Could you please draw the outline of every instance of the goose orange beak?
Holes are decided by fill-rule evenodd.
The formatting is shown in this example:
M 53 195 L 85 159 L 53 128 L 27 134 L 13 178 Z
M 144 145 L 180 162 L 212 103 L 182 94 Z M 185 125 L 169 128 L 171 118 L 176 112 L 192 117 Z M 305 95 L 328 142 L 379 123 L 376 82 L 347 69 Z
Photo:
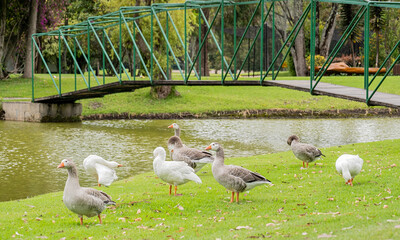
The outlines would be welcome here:
M 61 168 L 65 167 L 63 162 L 56 168 Z
M 210 145 L 204 150 L 211 150 L 211 145 Z
M 173 127 L 172 123 L 169 127 L 168 125 L 168 128 L 173 128 Z
M 122 167 L 124 165 L 120 164 L 116 167 Z

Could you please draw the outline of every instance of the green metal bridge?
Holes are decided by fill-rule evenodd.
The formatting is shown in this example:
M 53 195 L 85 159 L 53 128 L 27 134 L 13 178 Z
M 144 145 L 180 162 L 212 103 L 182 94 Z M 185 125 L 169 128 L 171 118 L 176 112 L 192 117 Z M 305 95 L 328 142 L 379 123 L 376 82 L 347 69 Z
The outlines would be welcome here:
M 177 85 L 200 86 L 213 85 L 236 86 L 275 86 L 307 91 L 313 94 L 326 95 L 365 102 L 369 105 L 381 105 L 391 107 L 400 107 L 400 96 L 378 93 L 377 91 L 400 58 L 394 54 L 399 47 L 400 41 L 395 44 L 375 75 L 370 76 L 369 71 L 370 39 L 370 9 L 374 7 L 389 8 L 400 8 L 400 3 L 396 2 L 353 0 L 309 0 L 298 20 L 287 33 L 281 44 L 276 44 L 277 18 L 281 10 L 278 6 L 279 2 L 287 2 L 291 0 L 266 0 L 248 1 L 214 0 L 209 1 L 189 0 L 183 3 L 155 4 L 148 6 L 121 7 L 118 11 L 101 16 L 90 17 L 86 21 L 73 25 L 63 26 L 56 30 L 32 35 L 32 70 L 35 65 L 34 57 L 36 51 L 54 85 L 54 95 L 37 97 L 37 92 L 40 88 L 40 80 L 35 78 L 35 70 L 32 75 L 32 102 L 59 103 L 73 102 L 79 99 L 101 97 L 108 94 L 131 91 L 139 88 L 164 85 Z M 341 87 L 320 82 L 329 67 L 356 27 L 360 22 L 364 24 L 364 89 Z M 358 10 L 335 46 L 331 47 L 329 55 L 319 71 L 315 70 L 316 2 L 358 5 Z M 305 24 L 307 17 L 310 23 L 310 81 L 281 81 L 276 80 L 300 30 Z M 217 80 L 202 76 L 202 52 L 207 40 L 214 46 L 220 57 L 220 74 Z M 260 63 L 256 70 L 258 76 L 251 80 L 240 77 L 258 45 L 257 57 Z M 40 43 L 49 39 L 58 45 L 58 56 L 47 56 L 41 50 Z M 73 64 L 73 77 L 68 79 L 62 75 L 64 67 L 61 60 L 65 53 Z M 247 24 L 238 26 L 238 16 L 242 7 L 251 9 Z M 95 74 L 93 57 L 94 47 L 101 52 L 101 57 L 96 57 L 96 62 L 101 64 L 102 74 Z M 131 49 L 132 57 L 123 56 L 123 49 Z M 198 42 L 195 50 L 188 42 L 194 39 Z M 144 74 L 145 80 L 136 76 L 139 68 Z M 384 66 L 388 69 L 383 76 L 377 75 Z M 271 36 L 266 36 L 266 25 L 271 28 Z M 172 67 L 179 74 L 172 76 L 171 71 Z M 205 10 L 211 13 L 210 20 L 206 17 Z M 271 55 L 270 59 L 265 58 L 267 53 Z M 372 85 L 380 77 L 379 83 Z M 227 37 L 229 31 L 234 33 Z M 389 65 L 390 59 L 395 59 Z M 107 65 L 110 70 L 106 73 Z

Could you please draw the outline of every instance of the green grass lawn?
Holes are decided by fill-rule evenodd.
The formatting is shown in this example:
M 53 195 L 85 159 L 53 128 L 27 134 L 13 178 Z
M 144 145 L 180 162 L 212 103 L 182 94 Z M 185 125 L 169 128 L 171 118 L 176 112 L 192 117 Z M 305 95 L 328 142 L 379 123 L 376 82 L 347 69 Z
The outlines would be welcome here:
M 83 115 L 114 113 L 132 113 L 136 114 L 145 113 L 176 113 L 185 112 L 198 113 L 220 111 L 255 109 L 285 109 L 316 110 L 339 109 L 368 109 L 367 105 L 363 103 L 334 98 L 325 96 L 313 96 L 308 93 L 275 87 L 242 87 L 206 86 L 202 87 L 194 86 L 177 86 L 176 89 L 181 93 L 181 97 L 170 97 L 164 100 L 158 100 L 151 97 L 149 93 L 149 88 L 138 89 L 134 92 L 114 94 L 106 96 L 102 98 L 88 99 L 79 101 L 83 104 Z M 32 91 L 30 79 L 12 78 L 11 79 L 0 81 L 0 98 L 18 97 L 19 98 L 31 98 Z M 37 78 L 35 81 L 35 97 L 53 95 L 57 93 L 52 81 L 48 74 L 36 74 Z M 343 85 L 356 86 L 362 87 L 362 77 L 348 77 L 336 76 L 323 78 L 325 81 Z M 382 87 L 382 91 L 400 94 L 400 90 L 399 81 L 394 77 L 387 79 Z M 74 90 L 74 76 L 70 74 L 66 74 L 62 76 L 62 83 L 61 88 L 63 92 Z M 78 89 L 84 87 L 83 79 L 78 80 Z M 296 78 L 284 76 L 280 79 L 308 79 L 306 78 Z M 106 78 L 106 82 L 115 81 L 115 78 Z M 213 76 L 212 79 L 219 80 L 218 76 Z M 93 76 L 90 83 L 94 84 Z M 249 79 L 244 76 L 243 79 Z M 101 77 L 98 81 L 102 81 Z
M 274 183 L 272 187 L 262 186 L 240 195 L 241 199 L 239 204 L 229 202 L 230 194 L 213 179 L 210 166 L 206 166 L 199 175 L 204 183 L 200 185 L 192 182 L 178 187 L 179 196 L 168 196 L 168 187 L 152 173 L 146 173 L 116 182 L 108 188 L 100 188 L 110 194 L 117 203 L 117 207 L 110 207 L 102 213 L 104 225 L 98 225 L 97 218 L 84 218 L 84 226 L 80 226 L 78 217 L 67 209 L 62 202 L 62 192 L 51 193 L 23 200 L 0 203 L 0 239 L 33 239 L 38 238 L 61 239 L 191 239 L 214 239 L 284 237 L 299 239 L 315 239 L 319 237 L 336 237 L 336 239 L 400 239 L 400 219 L 398 182 L 400 177 L 399 140 L 385 140 L 387 141 L 357 144 L 321 149 L 327 157 L 310 166 L 308 170 L 300 170 L 301 162 L 290 152 L 279 153 L 242 158 L 231 158 L 227 155 L 226 164 L 240 165 L 262 174 Z M 337 157 L 344 153 L 359 154 L 364 160 L 363 171 L 354 179 L 354 188 L 345 184 L 345 180 L 335 172 L 335 162 Z M 67 179 L 67 171 L 54 167 L 54 171 L 59 171 L 59 178 Z M 81 175 L 85 173 L 80 169 Z

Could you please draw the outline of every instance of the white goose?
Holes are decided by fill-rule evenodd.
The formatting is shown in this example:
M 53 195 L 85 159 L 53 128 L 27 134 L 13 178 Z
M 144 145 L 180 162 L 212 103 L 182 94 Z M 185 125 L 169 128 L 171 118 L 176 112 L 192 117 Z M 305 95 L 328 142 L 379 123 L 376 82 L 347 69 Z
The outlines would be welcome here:
M 174 195 L 176 195 L 177 190 L 177 186 L 185 183 L 189 181 L 193 181 L 197 183 L 202 183 L 201 179 L 195 174 L 193 168 L 189 167 L 185 162 L 181 161 L 165 161 L 166 157 L 166 153 L 165 149 L 161 147 L 157 147 L 153 152 L 154 157 L 153 166 L 154 171 L 157 176 L 162 180 L 166 182 L 170 185 L 169 188 L 169 193 L 171 196 L 172 186 L 173 184 L 175 187 Z
M 272 184 L 270 181 L 258 173 L 249 170 L 239 166 L 231 165 L 224 165 L 224 152 L 222 146 L 218 143 L 213 142 L 205 150 L 212 150 L 216 151 L 216 156 L 212 166 L 212 171 L 213 175 L 217 182 L 224 186 L 228 190 L 232 192 L 230 203 L 234 202 L 234 193 L 236 193 L 236 202 L 239 202 L 239 193 L 245 191 L 249 190 L 257 186 L 264 184 Z
M 99 156 L 95 155 L 89 155 L 88 157 L 84 159 L 83 164 L 84 168 L 86 172 L 96 177 L 99 186 L 103 185 L 108 187 L 114 180 L 118 179 L 118 178 L 114 169 L 115 168 L 120 167 L 123 165 L 117 163 L 117 162 L 112 161 L 108 161 Z
M 80 224 L 83 225 L 83 215 L 88 217 L 92 217 L 97 215 L 99 219 L 99 223 L 102 224 L 102 220 L 100 215 L 102 211 L 106 208 L 106 205 L 115 205 L 115 202 L 111 200 L 111 197 L 105 193 L 96 189 L 81 187 L 79 183 L 78 172 L 75 165 L 73 161 L 69 159 L 64 159 L 57 168 L 66 168 L 68 171 L 68 178 L 64 189 L 63 200 L 64 203 L 69 210 L 77 214 L 80 219 Z
M 346 184 L 353 186 L 353 181 L 354 177 L 360 173 L 362 169 L 363 163 L 363 159 L 362 159 L 357 155 L 343 154 L 337 159 L 336 164 L 336 170 L 337 170 L 339 174 L 341 174 L 346 181 Z

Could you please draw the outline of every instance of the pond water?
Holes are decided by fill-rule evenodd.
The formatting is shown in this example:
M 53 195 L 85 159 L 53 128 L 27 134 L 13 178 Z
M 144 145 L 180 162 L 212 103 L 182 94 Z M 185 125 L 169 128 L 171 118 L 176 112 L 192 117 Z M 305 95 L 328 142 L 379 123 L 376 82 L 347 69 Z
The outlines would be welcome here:
M 162 146 L 166 149 L 166 142 L 173 134 L 173 130 L 166 127 L 174 122 L 178 123 L 182 129 L 181 138 L 187 146 L 203 149 L 215 140 L 224 146 L 226 158 L 256 155 L 291 150 L 286 143 L 287 137 L 293 134 L 299 135 L 302 141 L 312 143 L 318 147 L 326 147 L 361 142 L 367 142 L 400 138 L 400 118 L 375 118 L 373 119 L 321 119 L 287 120 L 253 119 L 247 120 L 235 119 L 189 120 L 131 120 L 87 121 L 80 123 L 32 123 L 0 121 L 0 201 L 5 201 L 30 197 L 50 192 L 63 190 L 67 176 L 66 171 L 56 168 L 63 158 L 72 158 L 78 166 L 81 186 L 96 186 L 96 180 L 84 172 L 82 162 L 89 154 L 96 154 L 108 160 L 116 161 L 124 166 L 116 171 L 120 180 L 143 172 L 152 171 L 152 153 L 155 147 Z

